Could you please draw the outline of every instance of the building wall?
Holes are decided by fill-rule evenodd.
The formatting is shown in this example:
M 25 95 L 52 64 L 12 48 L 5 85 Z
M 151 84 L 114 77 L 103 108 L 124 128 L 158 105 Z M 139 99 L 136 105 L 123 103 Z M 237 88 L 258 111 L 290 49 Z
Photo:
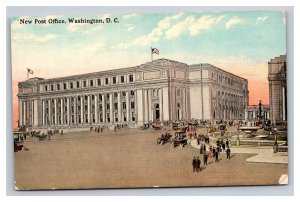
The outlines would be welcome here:
M 287 119 L 287 95 L 286 74 L 286 55 L 282 55 L 280 56 L 270 60 L 268 63 L 268 74 L 269 88 L 270 110 L 270 116 L 272 121 L 275 122 L 279 122 L 286 121 Z
M 209 77 L 212 71 L 217 71 L 221 74 L 228 74 L 230 73 L 226 72 L 209 64 L 202 64 L 194 66 L 189 66 L 183 63 L 165 59 L 160 59 L 137 66 L 121 69 L 50 79 L 33 78 L 24 82 L 19 83 L 19 117 L 21 125 L 27 125 L 34 128 L 84 128 L 92 126 L 118 124 L 126 124 L 131 127 L 139 126 L 145 123 L 155 121 L 156 117 L 162 121 L 188 120 L 192 118 L 201 119 L 214 119 L 213 115 L 214 111 L 212 106 L 217 106 L 218 101 L 216 92 L 221 89 L 227 86 L 223 83 L 218 83 Z M 238 93 L 247 92 L 244 86 L 232 86 L 226 90 Z M 248 83 L 244 79 L 231 74 L 230 78 Z M 222 115 L 217 118 L 224 118 Z

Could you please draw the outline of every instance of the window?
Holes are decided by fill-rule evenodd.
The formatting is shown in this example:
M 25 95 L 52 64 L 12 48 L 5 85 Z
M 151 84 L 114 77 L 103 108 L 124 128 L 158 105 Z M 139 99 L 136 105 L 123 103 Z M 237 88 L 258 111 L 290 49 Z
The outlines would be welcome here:
M 93 80 L 90 80 L 90 86 L 93 87 Z
M 121 83 L 124 83 L 125 81 L 125 77 L 123 76 L 121 76 Z
M 115 92 L 114 94 L 114 98 L 117 99 L 118 95 L 119 94 Z
M 57 90 L 60 90 L 60 84 L 57 84 Z
M 113 77 L 113 84 L 116 84 L 117 80 L 117 78 L 115 77 Z
M 77 88 L 81 87 L 80 86 L 80 82 L 79 81 L 75 82 L 77 83 Z
M 126 109 L 126 102 L 124 102 L 122 103 L 123 109 Z
M 108 78 L 105 78 L 105 84 L 108 85 L 108 80 L 109 82 Z
M 134 109 L 135 105 L 135 103 L 133 102 L 131 102 L 131 109 Z
M 83 87 L 86 87 L 86 81 L 83 81 Z
M 134 96 L 134 91 L 131 91 L 131 96 Z
M 63 85 L 64 90 L 66 90 L 67 86 L 67 84 L 65 82 Z
M 73 82 L 70 82 L 70 89 L 73 89 Z
M 46 92 L 48 91 L 48 86 L 44 86 L 45 93 Z
M 51 85 L 51 91 L 54 91 L 54 85 Z
M 133 82 L 133 75 L 129 75 L 129 82 Z
M 122 92 L 122 96 L 125 97 L 126 96 L 126 92 Z
M 117 110 L 118 110 L 118 103 L 114 103 L 114 109 Z
M 97 85 L 100 86 L 101 86 L 101 79 L 97 79 Z
M 107 103 L 106 108 L 108 110 L 110 110 L 110 105 L 111 104 Z
M 132 112 L 132 116 L 131 117 L 132 121 L 135 121 L 135 114 L 136 113 Z

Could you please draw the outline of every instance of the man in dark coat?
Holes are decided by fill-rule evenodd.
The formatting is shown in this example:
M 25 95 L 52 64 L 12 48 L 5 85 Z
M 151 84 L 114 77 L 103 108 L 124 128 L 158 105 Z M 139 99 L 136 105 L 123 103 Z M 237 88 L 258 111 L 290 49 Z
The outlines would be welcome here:
M 230 155 L 231 151 L 229 147 L 228 147 L 226 151 L 227 157 L 227 159 L 230 159 L 232 157 Z
M 218 158 L 219 154 L 218 152 L 215 152 L 215 162 L 218 162 Z
M 192 162 L 193 168 L 193 172 L 197 171 L 196 170 L 197 164 L 196 158 L 194 155 Z
M 197 172 L 201 171 L 201 159 L 200 161 L 199 157 L 197 157 L 196 162 L 196 168 Z
M 204 165 L 207 165 L 208 157 L 208 155 L 206 151 L 203 156 L 203 159 Z

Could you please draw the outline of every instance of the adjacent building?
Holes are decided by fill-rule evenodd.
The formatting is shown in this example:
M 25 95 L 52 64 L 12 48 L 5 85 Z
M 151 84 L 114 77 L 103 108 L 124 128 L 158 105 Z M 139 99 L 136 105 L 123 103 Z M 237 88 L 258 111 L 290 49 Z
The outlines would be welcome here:
M 166 59 L 158 59 L 138 66 L 71 76 L 46 79 L 37 77 L 18 83 L 19 124 L 34 128 L 84 128 L 96 125 L 126 124 L 130 127 L 135 127 L 158 119 L 162 121 L 188 120 L 192 118 L 196 119 L 215 120 L 243 119 L 248 101 L 248 84 L 247 80 L 209 64 L 201 64 L 191 65 Z
M 286 55 L 282 55 L 280 56 L 270 60 L 268 63 L 268 74 L 269 88 L 270 110 L 270 115 L 271 121 L 276 122 L 282 122 L 287 121 L 287 94 L 286 73 Z
M 256 121 L 263 120 L 269 120 L 270 118 L 270 109 L 269 105 L 263 105 L 262 103 L 261 108 L 262 109 L 258 109 L 261 107 L 258 105 L 251 105 L 247 106 L 246 111 L 246 120 L 258 120 Z

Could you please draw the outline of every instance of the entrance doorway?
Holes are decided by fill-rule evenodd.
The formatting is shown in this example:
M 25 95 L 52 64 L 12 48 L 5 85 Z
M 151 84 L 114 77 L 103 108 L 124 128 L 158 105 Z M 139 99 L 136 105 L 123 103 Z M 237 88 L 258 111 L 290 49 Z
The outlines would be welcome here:
M 155 120 L 160 118 L 160 111 L 159 104 L 155 104 L 154 107 L 154 118 Z

